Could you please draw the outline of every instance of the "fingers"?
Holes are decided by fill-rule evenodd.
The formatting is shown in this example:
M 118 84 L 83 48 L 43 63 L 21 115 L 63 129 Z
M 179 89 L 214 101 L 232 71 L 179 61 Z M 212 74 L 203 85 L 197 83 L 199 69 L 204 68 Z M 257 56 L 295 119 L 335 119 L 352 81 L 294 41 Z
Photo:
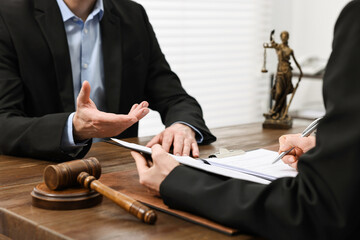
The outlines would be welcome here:
M 129 112 L 129 114 L 135 111 L 139 110 L 143 108 L 147 108 L 149 105 L 150 104 L 146 101 L 144 101 L 139 104 L 137 104 L 137 103 L 133 105 Z
M 140 105 L 143 107 L 147 107 L 145 108 L 149 107 L 149 103 L 147 101 L 143 101 Z
M 178 162 L 165 151 L 159 144 L 155 144 L 152 148 L 152 157 L 154 165 L 159 171 L 159 173 L 164 177 L 160 180 L 162 181 L 175 167 L 179 165 L 179 162 Z
M 141 120 L 143 118 L 149 113 L 149 109 L 147 108 L 142 108 L 140 109 L 136 109 L 131 113 L 128 114 L 128 115 L 133 117 L 136 118 L 137 121 Z
M 90 102 L 90 95 L 91 89 L 90 85 L 88 81 L 84 81 L 82 85 L 82 87 L 78 96 L 77 100 L 77 104 L 85 104 Z
M 139 153 L 134 151 L 131 151 L 131 154 L 135 161 L 138 172 L 141 178 L 149 168 L 147 164 L 147 162 L 145 158 Z
M 283 162 L 291 167 L 295 169 L 297 169 L 298 159 L 298 157 L 291 155 L 285 155 L 282 159 Z
M 287 142 L 287 135 L 284 135 L 280 137 L 279 140 L 279 152 L 283 152 L 288 150 L 293 146 L 290 146 Z
M 139 105 L 138 104 L 134 104 L 130 110 L 129 113 L 130 113 L 135 109 L 137 109 L 135 108 Z
M 177 156 L 181 156 L 183 153 L 184 144 L 184 140 L 185 140 L 183 135 L 179 134 L 177 135 L 175 135 L 174 140 L 174 144 L 173 142 L 174 147 L 173 154 Z
M 173 133 L 169 131 L 165 131 L 163 135 L 162 145 L 163 149 L 167 152 L 169 152 L 172 145 L 174 139 L 174 135 Z
M 194 140 L 186 138 L 185 138 L 183 142 L 184 143 L 179 146 L 183 145 L 182 154 L 180 150 L 179 153 L 179 155 L 186 156 L 190 156 L 190 153 L 192 153 L 192 156 L 196 158 L 197 157 L 199 157 L 199 149 L 197 144 Z M 175 140 L 174 142 L 174 150 L 175 148 Z M 175 151 L 174 152 L 175 154 Z
M 108 113 L 99 111 L 99 112 L 96 119 L 98 123 L 102 123 L 103 127 L 106 127 L 106 125 L 109 125 L 109 127 L 115 127 L 117 126 L 119 128 L 124 127 L 128 127 L 132 125 L 137 122 L 137 118 L 134 117 L 134 116 L 119 114 Z
M 131 115 L 135 117 L 139 120 L 140 120 L 148 114 L 149 112 L 148 106 L 149 106 L 148 102 L 144 101 L 142 103 L 138 104 L 134 104 L 128 114 L 129 115 Z
M 145 117 L 150 111 L 148 108 L 144 108 L 146 109 L 142 109 L 137 116 L 138 121 Z
M 158 144 L 162 141 L 161 140 L 162 133 L 161 133 L 157 135 L 150 140 L 146 145 L 146 147 L 151 147 L 156 144 Z
M 300 156 L 309 149 L 313 147 L 315 144 L 315 138 L 307 137 L 303 137 L 302 138 L 300 134 L 290 134 L 288 135 L 280 136 L 279 141 L 280 144 L 279 153 L 285 151 L 293 147 L 295 148 L 282 158 L 283 162 L 293 168 L 297 169 L 298 161 Z
M 288 165 L 293 168 L 297 170 L 298 161 L 295 162 L 290 164 L 288 164 Z
M 166 128 L 163 132 L 159 134 L 149 141 L 146 146 L 151 147 L 156 144 L 161 144 L 164 150 L 168 152 L 170 151 L 171 146 L 173 146 L 173 154 L 179 156 L 183 155 L 184 156 L 188 156 L 192 153 L 192 157 L 199 157 L 199 149 L 196 141 L 194 136 L 193 130 L 190 128 L 181 124 L 175 124 L 170 127 Z M 185 132 L 184 130 L 185 127 Z
M 162 149 L 164 148 L 160 146 L 162 145 L 156 144 L 152 147 L 152 157 L 154 160 L 154 161 L 158 160 L 158 159 L 163 157 L 167 157 L 169 156 L 165 149 Z
M 192 149 L 192 153 L 193 157 L 198 158 L 199 156 L 199 148 L 197 142 L 193 142 L 191 145 Z
M 297 162 L 298 159 L 294 156 L 292 155 L 285 155 L 282 159 L 282 161 L 286 164 L 292 164 L 296 162 Z
M 197 144 L 196 141 L 192 140 L 193 139 L 186 138 L 181 135 L 175 135 L 174 140 L 173 147 L 174 145 L 174 155 L 179 156 L 190 156 L 191 151 L 192 152 L 192 156 L 195 157 L 199 157 L 199 149 Z
M 293 147 L 295 147 L 299 144 L 300 134 L 291 134 L 287 135 L 284 135 L 279 138 L 279 145 L 280 143 L 279 151 L 282 152 L 286 151 Z
M 192 146 L 191 142 L 192 144 L 191 140 L 187 139 L 185 139 L 183 144 L 182 155 L 185 156 L 189 156 L 191 151 Z
M 100 138 L 116 136 L 137 122 L 137 120 L 135 117 L 127 115 L 115 114 L 98 111 L 93 113 L 91 123 L 89 123 L 87 128 L 91 134 L 91 137 L 95 137 Z

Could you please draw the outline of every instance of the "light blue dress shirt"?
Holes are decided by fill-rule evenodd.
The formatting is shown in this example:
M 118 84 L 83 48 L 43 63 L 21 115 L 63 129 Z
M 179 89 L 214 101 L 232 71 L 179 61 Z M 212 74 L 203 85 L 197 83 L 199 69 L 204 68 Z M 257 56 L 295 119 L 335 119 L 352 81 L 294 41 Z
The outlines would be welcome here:
M 90 83 L 91 89 L 90 97 L 100 111 L 106 111 L 104 81 L 104 74 L 100 25 L 99 23 L 102 18 L 104 13 L 103 2 L 102 0 L 98 0 L 95 4 L 93 11 L 90 13 L 85 22 L 74 14 L 62 0 L 57 0 L 62 16 L 67 37 L 71 62 L 73 81 L 75 105 L 76 107 L 76 100 L 81 88 L 83 82 L 87 80 Z M 73 132 L 72 121 L 74 114 L 73 112 L 69 117 L 63 134 L 62 143 L 62 149 L 65 151 L 72 151 L 74 148 L 77 149 L 84 146 L 84 144 L 75 144 L 72 132 Z
M 90 97 L 100 111 L 106 111 L 104 81 L 104 74 L 102 48 L 100 29 L 100 22 L 104 13 L 103 0 L 97 0 L 93 10 L 87 18 L 85 22 L 74 14 L 62 0 L 57 0 L 62 16 L 67 37 L 71 62 L 74 91 L 75 107 L 76 105 L 76 100 L 81 88 L 83 82 L 87 80 L 90 83 L 91 89 Z M 72 121 L 75 113 L 72 113 L 69 117 L 63 133 L 61 148 L 66 152 L 70 152 L 75 155 L 87 144 L 85 143 L 76 144 L 73 137 L 73 130 Z M 200 143 L 203 141 L 203 135 L 195 128 L 189 124 L 184 122 L 175 122 L 184 124 L 192 128 L 197 134 L 197 142 Z M 99 139 L 94 139 L 94 142 L 99 141 Z

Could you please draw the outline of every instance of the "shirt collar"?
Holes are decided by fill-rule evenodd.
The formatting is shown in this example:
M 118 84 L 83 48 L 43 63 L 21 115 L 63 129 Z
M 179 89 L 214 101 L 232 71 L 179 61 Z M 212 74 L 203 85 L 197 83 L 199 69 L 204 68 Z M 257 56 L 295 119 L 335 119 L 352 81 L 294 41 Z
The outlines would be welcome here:
M 61 12 L 63 20 L 63 22 L 65 22 L 72 18 L 77 17 L 68 7 L 64 2 L 63 0 L 57 0 L 57 2 Z M 103 0 L 97 0 L 94 7 L 93 11 L 88 15 L 92 18 L 97 15 L 99 20 L 99 22 L 102 18 L 104 13 Z

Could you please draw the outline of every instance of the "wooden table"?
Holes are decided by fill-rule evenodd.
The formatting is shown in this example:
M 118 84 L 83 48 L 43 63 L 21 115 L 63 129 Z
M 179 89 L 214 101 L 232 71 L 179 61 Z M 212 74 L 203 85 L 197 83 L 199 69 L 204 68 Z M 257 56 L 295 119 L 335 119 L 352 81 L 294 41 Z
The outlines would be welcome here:
M 212 230 L 157 211 L 159 221 L 154 225 L 148 225 L 143 223 L 117 206 L 105 197 L 100 205 L 88 209 L 59 211 L 40 209 L 32 206 L 30 193 L 37 184 L 43 181 L 42 176 L 43 171 L 46 166 L 54 163 L 26 158 L 22 158 L 0 155 L 0 239 L 47 239 L 255 239 L 254 237 L 245 235 L 229 236 Z M 286 133 L 297 133 L 302 131 L 304 126 L 297 126 L 290 130 L 272 130 L 262 129 L 261 123 L 248 124 L 212 129 L 213 134 L 219 139 L 213 144 L 201 147 L 201 157 L 205 157 L 217 151 L 221 146 L 231 150 L 243 149 L 248 150 L 262 147 L 277 146 L 279 136 Z M 86 157 L 94 156 L 101 162 L 103 174 L 131 170 L 136 168 L 129 150 L 106 143 L 95 143 Z M 152 138 L 148 137 L 126 139 L 129 141 L 141 144 L 145 144 Z

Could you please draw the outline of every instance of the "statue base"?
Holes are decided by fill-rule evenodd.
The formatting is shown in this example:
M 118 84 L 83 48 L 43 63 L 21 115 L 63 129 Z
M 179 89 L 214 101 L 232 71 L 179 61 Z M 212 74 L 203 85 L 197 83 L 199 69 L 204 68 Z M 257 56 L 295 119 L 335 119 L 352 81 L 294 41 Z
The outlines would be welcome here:
M 265 118 L 265 120 L 263 123 L 263 128 L 266 129 L 291 129 L 292 127 L 292 118 L 289 116 L 287 116 L 283 119 L 274 119 L 268 114 L 264 114 Z

